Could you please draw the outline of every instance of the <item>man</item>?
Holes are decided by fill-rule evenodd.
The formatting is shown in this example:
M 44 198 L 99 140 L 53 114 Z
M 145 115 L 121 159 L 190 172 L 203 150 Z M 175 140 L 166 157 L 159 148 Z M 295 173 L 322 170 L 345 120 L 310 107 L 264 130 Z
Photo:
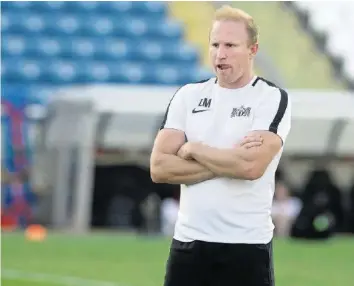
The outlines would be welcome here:
M 299 214 L 301 210 L 302 204 L 300 199 L 291 195 L 289 189 L 284 181 L 278 180 L 275 185 L 275 193 L 274 200 L 272 206 L 272 219 L 275 226 L 276 231 L 275 235 L 279 237 L 287 237 L 290 235 L 293 224 Z
M 225 6 L 216 11 L 210 35 L 210 58 L 217 77 L 198 83 L 185 85 L 176 92 L 169 105 L 160 131 L 155 141 L 151 157 L 151 177 L 155 183 L 181 184 L 180 207 L 165 277 L 165 286 L 226 286 L 230 285 L 253 286 L 274 285 L 272 257 L 272 248 L 273 226 L 271 218 L 271 208 L 274 191 L 274 177 L 290 127 L 290 103 L 286 92 L 267 81 L 253 74 L 253 61 L 258 49 L 258 31 L 252 18 L 243 11 Z

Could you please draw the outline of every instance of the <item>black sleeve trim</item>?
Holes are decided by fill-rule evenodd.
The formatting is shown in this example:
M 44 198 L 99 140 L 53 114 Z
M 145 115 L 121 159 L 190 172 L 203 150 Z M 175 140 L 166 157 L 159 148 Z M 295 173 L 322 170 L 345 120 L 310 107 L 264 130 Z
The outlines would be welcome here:
M 183 86 L 181 87 L 175 92 L 170 101 L 167 107 L 163 120 L 160 127 L 160 130 L 164 129 L 166 123 L 169 110 L 171 104 L 174 98 L 178 92 Z
M 175 93 L 171 99 L 167 107 L 162 123 L 160 127 L 160 130 L 162 130 L 165 126 L 167 119 L 168 114 L 170 106 L 172 102 L 172 101 L 181 88 L 185 87 L 188 84 L 181 86 Z M 203 80 L 193 83 L 189 83 L 192 84 L 199 84 L 208 82 L 211 79 L 209 78 L 204 80 Z
M 281 88 L 274 83 L 262 77 L 257 77 L 255 81 L 252 85 L 253 86 L 255 86 L 259 80 L 264 82 L 268 85 L 272 87 Z
M 280 88 L 279 88 L 281 95 L 279 106 L 276 114 L 271 124 L 270 123 L 269 131 L 273 132 L 273 133 L 277 134 L 278 130 L 278 127 L 280 123 L 283 118 L 287 108 L 288 104 L 288 95 L 286 91 Z

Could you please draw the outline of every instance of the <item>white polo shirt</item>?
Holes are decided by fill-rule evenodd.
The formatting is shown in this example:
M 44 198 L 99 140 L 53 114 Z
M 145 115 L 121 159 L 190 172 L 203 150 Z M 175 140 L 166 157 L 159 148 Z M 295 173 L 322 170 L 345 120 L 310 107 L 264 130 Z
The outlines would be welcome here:
M 261 77 L 254 77 L 247 86 L 237 89 L 228 89 L 220 87 L 215 77 L 203 82 L 185 85 L 176 92 L 167 109 L 164 121 L 161 128 L 171 128 L 183 131 L 190 142 L 202 142 L 210 146 L 220 148 L 231 148 L 243 139 L 248 132 L 255 130 L 267 130 L 278 134 L 285 143 L 291 124 L 291 106 L 287 93 Z M 281 149 L 270 164 L 262 177 L 254 181 L 225 178 L 216 178 L 188 186 L 181 185 L 180 206 L 174 234 L 175 239 L 186 242 L 196 240 L 212 242 L 235 243 L 267 243 L 272 239 L 274 226 L 271 217 L 271 212 L 275 181 L 275 174 L 283 149 Z

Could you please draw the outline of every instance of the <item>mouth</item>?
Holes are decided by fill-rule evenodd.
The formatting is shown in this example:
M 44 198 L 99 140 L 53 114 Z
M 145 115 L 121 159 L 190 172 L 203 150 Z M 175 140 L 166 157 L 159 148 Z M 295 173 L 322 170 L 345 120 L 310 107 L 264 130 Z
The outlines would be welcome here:
M 230 66 L 226 64 L 219 64 L 216 66 L 218 70 L 223 71 L 230 68 Z

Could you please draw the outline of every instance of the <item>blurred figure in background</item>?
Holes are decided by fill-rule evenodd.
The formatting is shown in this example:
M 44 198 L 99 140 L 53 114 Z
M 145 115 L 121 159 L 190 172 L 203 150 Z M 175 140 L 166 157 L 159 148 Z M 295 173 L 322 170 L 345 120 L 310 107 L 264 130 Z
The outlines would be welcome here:
M 162 199 L 160 214 L 161 228 L 161 233 L 166 236 L 172 237 L 174 233 L 176 221 L 177 221 L 179 209 L 180 192 L 180 188 L 175 188 L 175 185 L 169 185 L 165 184 L 168 186 L 172 186 L 171 190 L 169 191 L 172 193 L 166 196 Z
M 349 193 L 350 197 L 350 202 L 349 219 L 349 231 L 352 233 L 354 233 L 354 181 L 353 179 L 353 184 Z
M 6 175 L 6 180 L 2 182 L 2 224 L 10 224 L 8 225 L 10 228 L 19 227 L 25 228 L 31 221 L 32 216 L 31 203 L 33 199 L 28 189 L 28 175 L 25 169 L 20 172 L 14 173 L 7 172 L 6 170 L 2 173 Z
M 289 189 L 285 183 L 285 182 L 280 180 L 276 184 L 275 191 L 275 195 L 272 208 L 272 214 L 273 222 L 275 226 L 275 235 L 279 237 L 288 237 L 290 233 L 293 223 L 300 211 L 302 205 L 300 199 L 295 197 L 291 196 Z
M 179 208 L 179 201 L 174 198 L 168 198 L 164 199 L 161 205 L 161 231 L 163 235 L 172 237 L 174 233 L 175 225 L 177 220 Z
M 293 229 L 293 236 L 296 237 L 313 239 L 320 238 L 328 238 L 335 232 L 340 231 L 343 225 L 344 219 L 344 211 L 342 203 L 342 196 L 340 190 L 334 183 L 328 171 L 324 169 L 319 169 L 310 173 L 308 182 L 305 186 L 302 199 L 303 203 L 303 207 L 297 219 Z

